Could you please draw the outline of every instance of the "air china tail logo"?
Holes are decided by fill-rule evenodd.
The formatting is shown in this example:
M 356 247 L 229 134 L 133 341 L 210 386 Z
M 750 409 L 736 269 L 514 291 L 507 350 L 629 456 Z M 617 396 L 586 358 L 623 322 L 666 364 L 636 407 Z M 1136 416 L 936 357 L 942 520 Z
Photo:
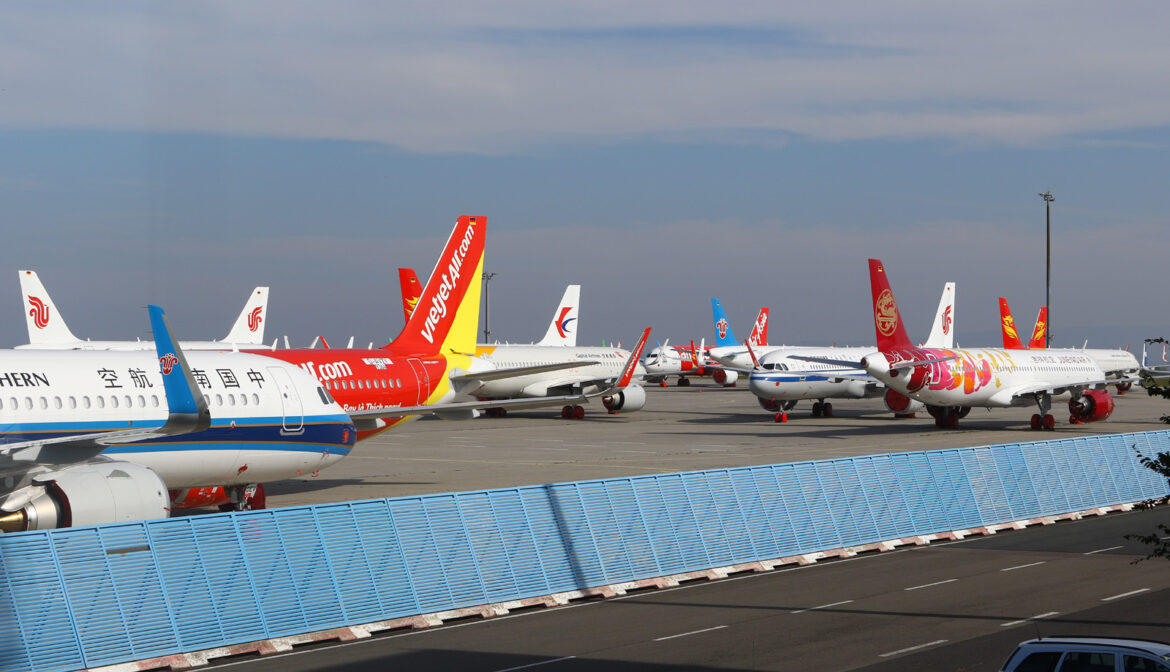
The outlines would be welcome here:
M 1014 319 L 1010 316 L 1004 316 L 1002 319 L 1002 327 L 1005 334 L 1012 338 L 1018 339 L 1018 334 L 1014 325 Z
M 720 318 L 716 323 L 716 327 L 718 334 L 721 339 L 726 337 L 729 326 L 728 321 L 724 318 Z
M 576 318 L 567 318 L 568 313 L 572 310 L 572 306 L 566 306 L 561 309 L 560 315 L 556 318 L 555 323 L 558 333 L 561 338 L 566 338 L 566 334 L 570 332 L 568 324 L 576 320 Z
M 440 284 L 431 299 L 431 305 L 428 311 L 421 334 L 428 343 L 434 343 L 435 332 L 441 319 L 447 316 L 449 309 L 446 301 L 455 293 L 458 279 L 462 276 L 462 267 L 475 235 L 477 220 L 472 217 L 459 245 L 454 251 L 446 265 L 436 267 L 435 273 L 442 271 L 441 275 L 437 276 Z M 431 282 L 436 281 L 436 275 L 432 274 Z
M 48 307 L 40 298 L 33 296 L 29 296 L 29 301 L 31 308 L 28 314 L 33 318 L 35 326 L 40 330 L 46 327 L 49 321 L 50 312 Z
M 252 310 L 248 317 L 247 325 L 250 331 L 256 332 L 263 320 L 262 315 L 263 307 L 259 306 Z
M 944 335 L 949 334 L 950 329 L 952 322 L 952 306 L 948 305 L 945 309 L 943 313 L 941 327 L 942 325 L 942 331 Z
M 896 305 L 892 293 L 890 289 L 884 289 L 875 302 L 875 324 L 878 331 L 882 336 L 889 336 L 893 334 L 896 328 L 898 318 Z
M 168 353 L 159 358 L 162 373 L 169 376 L 178 360 L 178 359 L 174 353 Z

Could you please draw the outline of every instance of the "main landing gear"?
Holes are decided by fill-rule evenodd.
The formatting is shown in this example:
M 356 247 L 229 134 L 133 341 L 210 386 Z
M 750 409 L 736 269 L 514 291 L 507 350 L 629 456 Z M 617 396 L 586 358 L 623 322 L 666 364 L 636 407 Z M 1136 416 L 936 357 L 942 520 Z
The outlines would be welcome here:
M 812 417 L 833 417 L 833 408 L 832 404 L 821 399 L 816 402 L 812 405 Z
M 680 376 L 677 382 L 677 386 L 682 387 L 687 387 L 691 385 L 690 379 L 686 377 Z
M 1030 425 L 1031 429 L 1037 431 L 1041 430 L 1050 431 L 1054 431 L 1055 421 L 1054 417 L 1049 412 L 1051 409 L 1051 396 L 1047 394 L 1036 395 L 1036 399 L 1040 412 L 1031 417 Z
M 501 418 L 507 416 L 507 409 L 502 407 L 486 408 L 484 414 L 489 417 Z
M 564 419 L 573 419 L 580 420 L 585 417 L 585 407 L 578 405 L 565 405 L 561 411 L 561 417 Z
M 928 406 L 927 409 L 934 419 L 937 428 L 942 429 L 956 429 L 958 426 L 958 421 L 969 414 L 971 407 L 966 406 L 954 407 Z
M 266 508 L 266 496 L 263 484 L 256 483 L 243 486 L 235 486 L 225 487 L 225 491 L 231 498 L 230 502 L 219 505 L 219 509 L 224 512 L 235 511 L 257 510 Z

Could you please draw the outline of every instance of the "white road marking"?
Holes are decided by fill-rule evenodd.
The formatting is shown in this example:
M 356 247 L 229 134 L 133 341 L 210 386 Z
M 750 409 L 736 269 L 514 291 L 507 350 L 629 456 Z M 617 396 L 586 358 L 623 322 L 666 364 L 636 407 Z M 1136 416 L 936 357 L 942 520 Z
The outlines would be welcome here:
M 653 641 L 663 641 L 686 636 L 727 628 L 727 624 L 689 632 L 653 639 Z
M 576 656 L 568 656 L 560 658 L 530 664 L 497 670 L 494 672 L 512 672 L 510 671 L 525 669 L 548 664 L 574 659 Z
M 1150 590 L 1150 588 L 1144 588 L 1109 597 L 1104 598 L 1100 601 L 1110 601 L 1127 597 L 1139 594 L 1146 592 Z
M 563 439 L 534 438 L 526 438 L 523 440 L 534 442 L 559 442 L 557 443 L 563 442 Z
M 1024 619 L 1001 624 L 1001 627 L 1009 627 L 1057 615 L 1060 613 L 1058 612 L 1048 612 L 1043 614 L 1038 615 Z
M 936 586 L 958 581 L 957 577 L 950 579 L 927 584 L 911 587 L 905 588 L 904 591 L 910 591 L 919 589 L 924 588 Z
M 852 603 L 855 600 L 846 600 L 844 601 L 798 610 L 789 613 L 796 614 L 803 613 L 809 611 L 824 609 L 836 606 Z
M 1038 562 L 1005 568 L 1000 570 L 1001 572 L 1012 571 L 1018 569 L 1036 566 L 1046 564 L 1046 561 L 1040 561 Z
M 937 645 L 948 642 L 950 640 L 938 640 L 931 642 L 886 653 L 878 655 L 880 657 L 888 657 Z
M 1084 555 L 1089 555 L 1109 551 L 1123 548 L 1123 546 L 1115 546 L 1096 550 L 1084 553 Z
M 616 450 L 612 452 L 622 453 L 643 454 L 658 454 L 657 451 L 633 450 Z

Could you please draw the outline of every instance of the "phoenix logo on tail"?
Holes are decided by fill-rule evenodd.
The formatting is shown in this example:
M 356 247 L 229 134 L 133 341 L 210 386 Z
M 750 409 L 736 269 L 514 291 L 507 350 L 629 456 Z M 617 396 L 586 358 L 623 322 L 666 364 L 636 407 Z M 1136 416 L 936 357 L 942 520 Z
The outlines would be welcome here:
M 884 336 L 891 336 L 894 332 L 898 322 L 897 308 L 893 298 L 892 292 L 886 288 L 879 296 L 875 304 L 875 323 L 880 334 Z
M 942 330 L 944 335 L 949 334 L 952 321 L 951 310 L 952 312 L 952 307 L 948 305 L 944 311 L 942 319 Z
M 248 327 L 251 332 L 256 332 L 263 320 L 261 314 L 263 310 L 263 306 L 256 306 L 251 312 L 248 317 Z
M 33 296 L 29 296 L 29 300 L 31 308 L 28 314 L 32 317 L 37 328 L 43 329 L 48 325 L 49 319 L 49 308 L 39 297 Z
M 1014 318 L 1010 315 L 1005 315 L 1002 319 L 1002 323 L 1003 329 L 1006 335 L 1013 339 L 1018 339 L 1018 334 L 1014 324 Z

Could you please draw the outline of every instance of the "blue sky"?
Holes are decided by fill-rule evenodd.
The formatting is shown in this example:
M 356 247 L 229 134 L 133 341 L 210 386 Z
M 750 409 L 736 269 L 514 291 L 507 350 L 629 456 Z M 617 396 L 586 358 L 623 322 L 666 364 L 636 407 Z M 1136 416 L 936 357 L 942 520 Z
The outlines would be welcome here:
M 0 203 L 4 203 L 0 304 L 0 347 L 26 342 L 15 270 L 37 269 L 76 334 L 102 339 L 146 335 L 145 303 L 161 302 L 183 338 L 221 338 L 253 285 L 271 285 L 269 336 L 384 342 L 401 328 L 395 268 L 406 264 L 426 275 L 458 214 L 488 215 L 493 333 L 511 341 L 539 339 L 565 284 L 582 283 L 581 340 L 630 339 L 644 325 L 675 341 L 712 336 L 708 297 L 719 296 L 742 335 L 759 305 L 771 305 L 773 342 L 871 342 L 866 257 L 884 260 L 912 334 L 925 331 L 943 282 L 957 281 L 959 343 L 981 346 L 996 338 L 997 296 L 1007 296 L 1027 326 L 1044 297 L 1044 206 L 1037 192 L 1054 191 L 1052 332 L 1062 344 L 1123 345 L 1168 332 L 1165 283 L 1143 275 L 1170 259 L 1167 176 L 1170 141 L 1170 50 L 1163 36 L 1170 5 L 1049 2 L 954 7 L 932 3 L 678 3 L 339 3 L 106 3 L 83 7 L 51 2 L 0 6 Z

